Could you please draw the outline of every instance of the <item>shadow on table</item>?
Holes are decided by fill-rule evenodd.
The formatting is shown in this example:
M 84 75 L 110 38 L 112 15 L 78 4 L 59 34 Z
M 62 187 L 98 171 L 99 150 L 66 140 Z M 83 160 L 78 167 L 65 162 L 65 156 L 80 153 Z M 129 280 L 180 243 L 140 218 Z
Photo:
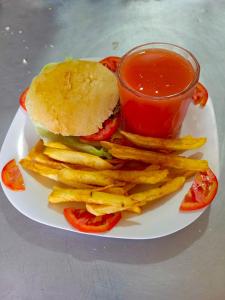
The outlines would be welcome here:
M 128 264 L 152 264 L 169 259 L 178 255 L 188 248 L 203 235 L 207 227 L 210 213 L 210 207 L 192 224 L 180 231 L 169 236 L 161 238 L 148 240 L 132 240 L 112 239 L 101 237 L 87 236 L 71 232 L 53 228 L 37 223 L 21 215 L 17 210 L 13 209 L 8 201 L 3 196 L 3 201 L 0 202 L 0 208 L 12 230 L 18 234 L 21 238 L 34 245 L 51 251 L 68 254 L 78 260 L 85 261 L 93 261 L 97 260 L 123 263 Z

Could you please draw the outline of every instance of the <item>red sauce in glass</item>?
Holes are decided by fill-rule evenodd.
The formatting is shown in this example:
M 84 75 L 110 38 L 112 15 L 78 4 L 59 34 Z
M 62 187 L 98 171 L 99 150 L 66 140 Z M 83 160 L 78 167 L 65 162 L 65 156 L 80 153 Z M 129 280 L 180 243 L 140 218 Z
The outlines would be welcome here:
M 193 93 L 193 89 L 181 95 L 175 95 L 180 93 L 188 87 L 195 77 L 195 72 L 190 62 L 180 55 L 170 50 L 158 49 L 148 49 L 143 51 L 133 53 L 129 55 L 124 59 L 120 69 L 120 77 L 124 83 L 129 89 L 125 88 L 123 84 L 119 84 L 124 125 L 125 129 L 139 134 L 163 137 L 167 137 L 176 136 L 178 133 L 185 115 Z M 176 96 L 169 98 L 165 98 L 172 95 Z M 132 92 L 129 88 L 137 92 Z M 154 97 L 163 97 L 158 99 Z

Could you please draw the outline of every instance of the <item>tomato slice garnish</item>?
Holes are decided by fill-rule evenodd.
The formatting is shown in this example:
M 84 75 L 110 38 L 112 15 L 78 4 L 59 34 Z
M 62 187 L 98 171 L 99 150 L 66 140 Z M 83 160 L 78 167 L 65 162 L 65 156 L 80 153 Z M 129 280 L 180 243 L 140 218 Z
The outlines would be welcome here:
M 26 100 L 26 96 L 29 89 L 30 88 L 26 88 L 21 95 L 19 99 L 20 106 L 26 111 L 27 111 L 26 106 L 26 102 L 25 104 Z
M 210 168 L 204 172 L 200 172 L 195 175 L 194 181 L 191 187 L 180 206 L 180 210 L 183 211 L 190 211 L 200 209 L 204 207 L 209 205 L 212 202 L 216 195 L 218 188 L 218 183 L 217 179 L 215 175 Z
M 101 216 L 96 216 L 83 209 L 65 208 L 64 211 L 64 215 L 69 224 L 80 231 L 85 232 L 94 233 L 98 233 L 107 231 L 111 229 L 118 223 L 121 218 L 121 214 L 120 212 L 109 214 L 108 214 Z
M 197 85 L 195 89 L 194 94 L 192 98 L 193 98 L 193 101 L 195 105 L 199 105 L 203 107 L 206 105 L 208 98 L 208 92 L 206 88 L 205 88 L 203 84 L 199 83 L 197 83 Z
M 108 57 L 107 57 L 101 60 L 100 63 L 102 64 L 110 70 L 115 73 L 116 72 L 121 59 L 120 57 L 116 56 L 110 56 Z
M 117 116 L 113 116 L 115 117 L 106 120 L 103 124 L 103 128 L 101 129 L 96 133 L 86 136 L 82 136 L 81 139 L 88 141 L 102 141 L 110 139 L 112 135 L 116 132 L 119 126 L 119 117 Z
M 6 164 L 2 170 L 1 176 L 2 178 L 2 182 L 9 188 L 14 191 L 21 191 L 25 190 L 25 187 L 23 178 L 18 166 L 17 165 L 15 159 L 12 159 Z

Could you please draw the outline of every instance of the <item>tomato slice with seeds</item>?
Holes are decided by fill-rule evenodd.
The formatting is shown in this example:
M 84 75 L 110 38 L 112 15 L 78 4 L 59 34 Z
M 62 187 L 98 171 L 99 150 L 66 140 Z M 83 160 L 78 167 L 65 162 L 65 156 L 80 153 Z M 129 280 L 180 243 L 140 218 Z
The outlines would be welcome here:
M 183 211 L 191 211 L 203 208 L 203 207 L 207 206 L 212 202 L 216 195 L 218 188 L 218 181 L 215 175 L 210 168 L 204 172 L 200 172 L 195 175 L 194 181 L 191 187 L 180 206 L 180 210 Z
M 117 116 L 115 116 L 111 118 L 106 120 L 103 124 L 103 128 L 98 130 L 98 132 L 91 135 L 81 137 L 81 141 L 83 139 L 89 141 L 102 141 L 110 139 L 113 134 L 115 133 L 119 126 L 119 117 Z
M 12 159 L 6 164 L 2 170 L 1 176 L 2 178 L 2 182 L 10 189 L 14 191 L 21 191 L 25 190 L 25 187 L 23 178 L 18 166 L 17 165 L 15 159 Z
M 197 83 L 197 85 L 195 89 L 194 94 L 192 98 L 193 98 L 193 101 L 195 105 L 199 105 L 203 107 L 206 105 L 208 98 L 208 92 L 206 88 L 205 88 L 203 84 L 199 83 Z
M 21 95 L 19 99 L 20 106 L 26 111 L 27 111 L 26 106 L 26 96 L 29 89 L 30 88 L 26 88 Z
M 102 64 L 110 70 L 115 73 L 116 72 L 121 59 L 120 57 L 116 56 L 110 56 L 108 57 L 107 57 L 101 60 L 100 63 Z
M 64 211 L 64 215 L 69 224 L 80 231 L 90 233 L 98 233 L 107 231 L 111 229 L 118 223 L 121 218 L 121 214 L 120 212 L 109 214 L 108 214 L 101 216 L 96 216 L 83 209 L 65 208 Z

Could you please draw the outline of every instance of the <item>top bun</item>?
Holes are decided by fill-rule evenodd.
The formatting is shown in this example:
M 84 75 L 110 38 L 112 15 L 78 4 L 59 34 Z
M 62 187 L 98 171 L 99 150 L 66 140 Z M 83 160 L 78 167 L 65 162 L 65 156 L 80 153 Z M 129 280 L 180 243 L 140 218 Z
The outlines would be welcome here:
M 111 115 L 119 99 L 119 95 L 116 76 L 104 66 L 97 62 L 90 61 L 74 60 L 65 60 L 67 61 L 47 65 L 42 70 L 39 75 L 34 78 L 31 84 L 27 95 L 26 102 L 27 110 L 33 122 L 56 134 L 60 134 L 64 136 L 83 136 L 95 133 L 102 127 L 102 123 Z

